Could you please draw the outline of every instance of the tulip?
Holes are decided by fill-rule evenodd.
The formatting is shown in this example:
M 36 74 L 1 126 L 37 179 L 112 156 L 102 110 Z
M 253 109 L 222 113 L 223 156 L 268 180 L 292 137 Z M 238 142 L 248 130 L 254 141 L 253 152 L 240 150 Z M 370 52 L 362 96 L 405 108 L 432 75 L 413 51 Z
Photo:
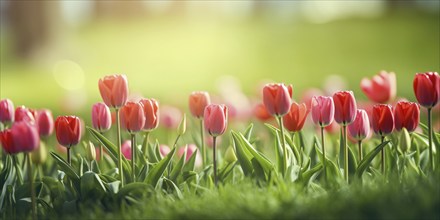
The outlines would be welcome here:
M 317 124 L 321 127 L 325 127 L 331 124 L 333 120 L 334 116 L 335 108 L 332 97 L 320 96 L 314 96 L 312 99 L 312 118 L 315 124 Z
M 164 144 L 160 144 L 159 147 L 159 151 L 161 156 L 164 157 L 168 155 L 171 151 L 171 150 L 168 146 Z
M 154 99 L 141 99 L 140 102 L 142 105 L 144 111 L 145 117 L 145 124 L 143 128 L 145 130 L 150 131 L 156 129 L 159 123 L 159 103 Z
M 162 106 L 160 110 L 160 121 L 161 125 L 167 129 L 176 129 L 181 120 L 182 115 L 181 111 L 177 108 L 172 106 Z
M 108 106 L 103 103 L 97 103 L 92 106 L 92 124 L 95 129 L 102 133 L 103 132 L 108 131 L 111 127 L 112 121 L 110 109 L 109 110 Z
M 37 118 L 38 128 L 40 136 L 49 136 L 52 134 L 54 127 L 54 123 L 52 113 L 51 111 L 47 109 L 44 109 L 37 112 Z
M 16 108 L 14 118 L 15 116 L 15 121 L 17 122 L 21 121 L 25 121 L 31 123 L 35 123 L 35 112 L 29 109 L 24 106 L 21 106 Z
M 71 164 L 71 156 L 70 151 L 71 147 L 79 143 L 81 136 L 81 122 L 79 118 L 75 116 L 58 116 L 55 122 L 55 126 L 56 136 L 59 143 L 64 146 L 67 147 L 67 151 L 68 163 Z
M 379 74 L 374 76 L 371 80 L 367 78 L 362 79 L 360 85 L 362 90 L 367 97 L 372 101 L 378 103 L 386 103 L 393 100 L 396 95 L 396 77 L 395 73 L 391 72 L 381 71 Z
M 352 91 L 339 91 L 341 92 L 336 92 L 333 96 L 333 98 L 335 109 L 334 119 L 336 122 L 345 126 L 351 123 L 355 120 L 357 107 L 355 99 Z
M 289 112 L 285 115 L 283 117 L 283 124 L 285 128 L 291 132 L 297 132 L 301 130 L 302 129 L 307 116 L 308 112 L 306 104 L 300 104 L 300 105 L 294 102 L 291 105 Z
M 12 123 L 14 120 L 14 106 L 11 100 L 9 99 L 4 99 L 0 101 L 0 122 L 3 123 Z
M 279 117 L 284 115 L 288 113 L 291 104 L 292 90 L 293 90 L 292 85 L 287 86 L 283 84 L 279 83 L 280 84 L 267 84 L 263 89 L 263 101 L 265 106 L 267 110 L 271 115 Z
M 253 113 L 255 117 L 261 121 L 267 121 L 271 119 L 274 116 L 270 115 L 265 106 L 263 103 L 260 103 L 254 106 Z
M 426 73 L 420 73 L 416 74 L 413 83 L 414 92 L 419 104 L 426 108 L 428 112 L 428 130 L 429 152 L 431 164 L 431 169 L 434 170 L 434 162 L 432 146 L 432 138 L 433 134 L 432 127 L 432 108 L 439 102 L 440 96 L 440 77 L 437 72 L 428 72 Z M 440 169 L 440 155 L 437 155 L 437 169 Z M 436 152 L 440 152 L 440 147 L 438 147 Z
M 402 101 L 401 101 L 396 104 L 394 111 L 395 123 L 395 129 L 399 132 L 402 128 L 406 128 L 408 132 L 413 132 L 417 127 L 419 123 L 420 117 L 420 111 L 419 106 L 417 103 Z
M 384 143 L 385 135 L 391 133 L 394 127 L 394 116 L 392 111 L 392 107 L 390 105 L 382 104 L 377 104 L 373 106 L 372 121 L 372 125 L 374 132 L 380 135 L 381 137 L 381 142 Z M 385 171 L 385 148 L 383 148 L 381 152 L 381 170 L 383 174 Z
M 19 152 L 18 148 L 14 145 L 14 142 L 11 130 L 10 129 L 6 129 L 6 130 L 0 132 L 0 142 L 4 151 L 9 154 L 14 154 L 19 153 Z
M 34 150 L 39 146 L 40 140 L 38 132 L 38 130 L 35 125 L 31 124 L 27 122 L 23 121 L 24 122 L 16 122 L 12 125 L 11 130 L 11 134 L 13 138 L 13 144 L 17 149 L 18 147 L 18 152 L 23 152 L 28 153 Z
M 363 140 L 368 136 L 370 129 L 370 124 L 368 115 L 366 111 L 362 109 L 358 109 L 356 115 L 355 120 L 349 125 L 348 126 L 348 132 L 350 136 L 356 140 L 357 140 L 359 149 L 359 161 L 361 161 L 363 157 L 362 154 L 362 140 Z
M 122 128 L 126 129 L 129 133 L 134 133 L 139 131 L 142 130 L 145 124 L 145 117 L 142 104 L 135 102 L 128 102 L 123 106 L 120 111 L 121 115 L 121 122 Z
M 192 115 L 197 118 L 203 118 L 204 112 L 205 107 L 211 104 L 209 93 L 203 91 L 199 91 L 197 92 L 192 92 L 190 96 L 189 97 L 189 107 Z
M 204 115 L 204 125 L 208 132 L 213 138 L 213 158 L 214 180 L 216 187 L 217 185 L 217 171 L 216 148 L 216 137 L 224 133 L 226 129 L 227 125 L 228 115 L 228 108 L 224 105 L 210 104 L 205 108 Z
M 132 160 L 131 150 L 131 146 L 132 142 L 129 140 L 127 140 L 123 142 L 122 147 L 122 153 L 126 159 L 131 160 Z
M 110 107 L 115 108 L 119 108 L 125 105 L 126 101 L 127 101 L 128 91 L 128 84 L 127 77 L 124 75 L 110 75 L 104 77 L 99 80 L 99 88 L 101 96 L 105 104 Z

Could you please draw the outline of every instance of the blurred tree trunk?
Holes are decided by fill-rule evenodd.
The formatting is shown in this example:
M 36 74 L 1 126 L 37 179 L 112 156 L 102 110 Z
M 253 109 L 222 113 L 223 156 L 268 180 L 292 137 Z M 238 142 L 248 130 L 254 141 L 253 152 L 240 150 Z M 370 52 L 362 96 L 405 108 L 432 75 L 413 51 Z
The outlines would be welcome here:
M 56 21 L 59 21 L 58 17 L 59 3 L 56 1 L 8 1 L 6 4 L 7 20 L 9 21 L 13 44 L 13 52 L 18 56 L 22 58 L 28 58 L 32 55 L 34 51 L 43 48 L 48 45 L 53 38 Z

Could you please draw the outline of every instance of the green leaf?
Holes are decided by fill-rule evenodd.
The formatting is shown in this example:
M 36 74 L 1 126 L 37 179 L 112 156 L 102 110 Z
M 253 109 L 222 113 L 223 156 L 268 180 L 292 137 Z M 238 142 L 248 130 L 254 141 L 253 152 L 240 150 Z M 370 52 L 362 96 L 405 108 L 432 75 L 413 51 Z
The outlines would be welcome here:
M 314 167 L 309 170 L 308 170 L 302 174 L 298 180 L 298 181 L 302 181 L 306 186 L 310 181 L 310 180 L 314 174 L 320 171 L 323 167 L 322 163 L 318 163 L 318 164 L 314 166 Z
M 348 149 L 348 169 L 350 174 L 355 174 L 357 166 L 357 160 L 355 155 L 352 149 L 348 146 L 347 145 Z
M 389 142 L 390 141 L 385 141 L 376 147 L 374 150 L 367 154 L 359 164 L 358 168 L 355 173 L 358 178 L 362 177 L 362 175 L 366 169 L 367 169 L 374 158 Z
M 183 199 L 183 195 L 181 191 L 173 181 L 167 178 L 163 178 L 164 181 L 167 185 L 172 187 L 176 193 L 178 198 L 181 199 Z
M 287 143 L 290 147 L 292 151 L 294 156 L 297 163 L 298 164 L 302 163 L 301 162 L 301 159 L 300 154 L 295 144 L 294 144 L 292 139 L 287 135 L 285 135 L 285 139 L 287 142 Z
M 242 168 L 244 175 L 248 176 L 252 174 L 253 170 L 252 166 L 251 159 L 252 158 L 249 152 L 246 152 L 246 149 L 239 146 L 240 145 L 239 140 L 236 140 L 236 137 L 231 133 L 231 134 L 233 137 L 233 141 L 236 155 L 239 162 Z
M 91 171 L 87 171 L 81 177 L 80 187 L 81 197 L 83 199 L 89 199 L 98 200 L 102 198 L 105 194 L 107 190 L 100 178 L 97 174 Z
M 173 148 L 171 152 L 163 159 L 152 168 L 145 181 L 146 183 L 150 184 L 154 187 L 155 187 L 159 179 L 163 174 L 166 168 L 170 163 L 176 151 L 176 148 Z
M 176 181 L 178 176 L 182 171 L 186 158 L 187 154 L 187 146 L 184 148 L 186 148 L 183 154 L 176 165 L 177 166 L 174 166 L 171 172 L 170 176 L 170 180 L 174 182 L 175 181 Z
M 158 157 L 156 155 L 156 149 L 160 148 L 159 147 L 159 143 L 156 141 L 154 145 L 151 145 L 149 144 L 147 149 L 149 157 L 149 159 L 151 163 L 155 163 L 159 162 L 161 157 Z M 159 155 L 160 156 L 160 152 Z
M 231 162 L 233 163 L 229 163 L 225 166 L 219 171 L 219 175 L 218 175 L 220 180 L 223 181 L 227 178 L 230 173 L 232 173 L 233 169 L 235 166 L 236 162 Z
M 185 163 L 182 171 L 185 172 L 190 171 L 194 171 L 195 166 L 195 162 L 198 151 L 198 149 L 195 150 L 197 151 L 193 152 L 193 153 L 187 162 Z
M 274 139 L 275 143 L 274 144 L 275 148 L 275 152 L 276 162 L 278 168 L 278 172 L 282 174 L 285 173 L 284 168 L 284 154 L 283 149 L 281 145 L 280 134 L 279 130 L 275 127 L 269 124 L 265 124 L 266 126 L 267 127 L 268 127 L 275 137 Z
M 140 198 L 143 194 L 144 195 L 147 193 L 152 193 L 154 190 L 150 184 L 139 182 L 133 182 L 135 183 L 130 183 L 125 185 L 121 188 L 117 194 L 117 195 L 120 200 L 124 199 L 128 196 L 133 195 L 138 195 Z
M 73 181 L 79 181 L 79 176 L 75 171 L 64 159 L 54 152 L 50 152 L 50 153 L 55 160 L 58 165 L 63 172 Z
M 253 124 L 251 123 L 247 128 L 245 132 L 245 135 L 244 135 L 247 140 L 250 141 L 253 129 Z

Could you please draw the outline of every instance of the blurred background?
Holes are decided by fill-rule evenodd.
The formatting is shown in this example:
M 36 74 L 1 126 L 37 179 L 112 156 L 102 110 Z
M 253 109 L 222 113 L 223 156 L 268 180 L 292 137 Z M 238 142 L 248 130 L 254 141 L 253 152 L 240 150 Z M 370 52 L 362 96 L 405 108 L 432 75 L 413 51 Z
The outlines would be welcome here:
M 128 76 L 130 90 L 133 96 L 155 97 L 163 105 L 179 106 L 182 110 L 187 111 L 187 100 L 191 91 L 204 90 L 211 92 L 216 100 L 228 99 L 230 103 L 250 105 L 259 99 L 261 84 L 272 81 L 289 83 L 294 85 L 294 99 L 299 100 L 305 90 L 311 87 L 323 89 L 346 88 L 353 90 L 358 99 L 367 99 L 358 86 L 362 77 L 371 77 L 383 69 L 397 73 L 398 95 L 413 100 L 412 80 L 415 72 L 440 71 L 440 26 L 439 1 L 408 0 L 404 1 L 385 0 L 379 1 L 183 1 L 176 0 L 162 1 L 5 1 L 1 0 L 0 55 L 0 98 L 10 98 L 16 106 L 23 105 L 33 108 L 51 108 L 55 117 L 59 114 L 76 114 L 89 119 L 92 104 L 101 100 L 98 88 L 98 79 L 109 74 L 122 73 Z

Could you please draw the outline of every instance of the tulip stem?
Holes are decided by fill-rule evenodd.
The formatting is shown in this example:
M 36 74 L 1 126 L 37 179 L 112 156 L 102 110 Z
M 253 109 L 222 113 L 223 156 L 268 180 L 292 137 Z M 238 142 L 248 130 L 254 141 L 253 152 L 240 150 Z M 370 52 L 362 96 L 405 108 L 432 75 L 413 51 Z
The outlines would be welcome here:
M 431 168 L 433 172 L 435 168 L 434 164 L 434 161 L 432 145 L 432 112 L 432 108 L 429 108 L 427 109 L 428 113 L 428 135 L 429 147 L 430 165 L 430 170 Z M 437 149 L 437 154 L 439 154 L 439 149 Z
M 359 159 L 359 164 L 363 158 L 362 145 L 362 141 L 360 140 L 358 141 L 358 145 L 359 153 L 358 151 Z
M 122 151 L 121 136 L 120 121 L 119 108 L 116 108 L 115 110 L 117 129 L 117 145 L 119 146 L 118 157 L 118 170 L 120 175 L 121 185 L 122 186 L 124 186 L 124 180 L 122 166 Z
M 16 174 L 18 181 L 19 185 L 22 185 L 23 183 L 23 179 L 22 172 L 19 166 L 18 161 L 17 155 L 14 154 L 12 155 L 11 156 L 15 169 L 16 169 Z
M 284 129 L 283 123 L 282 116 L 277 116 L 280 128 L 281 134 L 281 135 L 283 150 L 284 161 L 283 168 L 283 175 L 286 176 L 287 174 L 287 166 L 288 160 L 286 144 L 285 142 Z
M 386 147 L 382 148 L 381 153 L 381 169 L 383 176 L 385 173 L 385 148 Z M 386 137 L 382 135 L 381 138 L 381 144 L 384 143 L 385 138 Z
M 217 173 L 217 168 L 216 151 L 216 138 L 217 137 L 213 136 L 213 161 L 214 177 L 214 182 L 216 187 L 218 186 Z
M 146 133 L 145 131 L 144 140 L 142 146 L 142 151 L 145 157 L 147 157 L 148 154 L 147 154 L 149 142 L 149 137 L 150 133 L 148 130 Z
M 100 161 L 103 161 L 103 147 L 101 143 L 99 146 L 100 157 Z M 103 135 L 103 132 L 100 132 L 101 135 Z
M 202 158 L 202 163 L 204 168 L 207 162 L 206 159 L 206 152 L 204 137 L 204 128 L 203 119 L 204 118 L 200 119 L 200 125 L 201 141 Z
M 343 125 L 343 136 L 344 154 L 344 176 L 347 183 L 349 182 L 348 173 L 348 154 L 347 137 L 347 126 L 345 125 Z
M 35 190 L 34 188 L 33 173 L 32 166 L 31 162 L 30 153 L 25 154 L 27 155 L 28 171 L 28 178 L 30 182 L 31 199 L 32 213 L 32 219 L 35 220 L 37 219 L 36 206 Z
M 71 147 L 67 147 L 67 160 L 69 165 L 71 165 Z
M 177 136 L 173 145 L 173 148 L 176 148 L 178 140 L 179 140 L 181 136 L 179 133 L 178 136 Z
M 324 131 L 324 127 L 321 127 L 321 142 L 322 146 L 323 160 L 323 169 L 325 182 L 327 182 L 326 165 L 325 147 L 325 142 Z
M 135 164 L 136 154 L 136 134 L 134 133 L 132 134 L 131 135 L 131 160 L 132 170 L 133 182 L 137 181 L 136 180 Z

